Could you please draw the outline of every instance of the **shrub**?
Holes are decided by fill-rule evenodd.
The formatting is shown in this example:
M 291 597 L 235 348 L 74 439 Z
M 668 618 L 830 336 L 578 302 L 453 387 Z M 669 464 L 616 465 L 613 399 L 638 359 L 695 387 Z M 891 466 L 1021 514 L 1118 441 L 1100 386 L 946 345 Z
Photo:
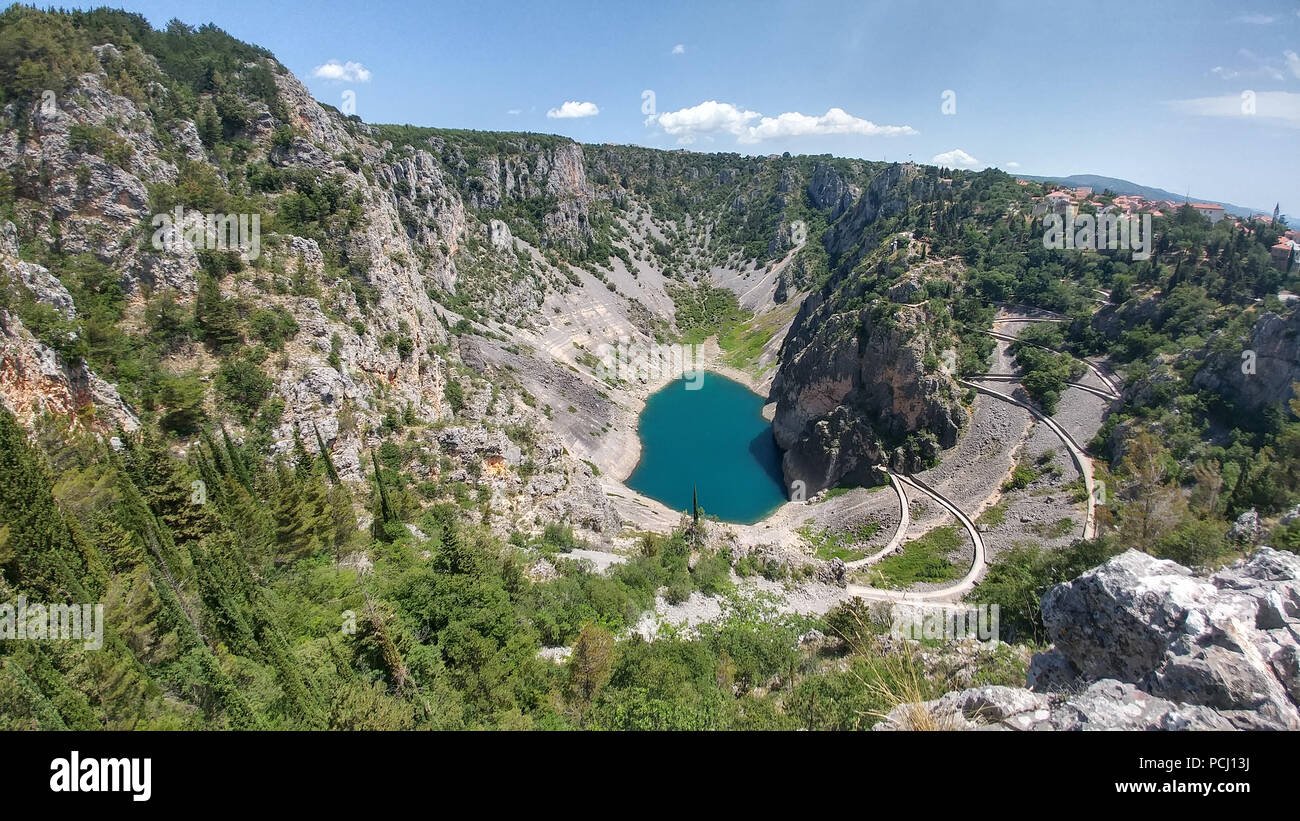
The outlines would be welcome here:
M 454 412 L 460 412 L 465 406 L 465 393 L 463 388 L 459 382 L 449 379 L 444 388 L 444 395 L 448 402 Z
M 218 397 L 226 403 L 240 420 L 247 424 L 252 419 L 273 389 L 273 381 L 263 373 L 259 366 L 246 357 L 231 358 L 217 370 L 214 380 L 214 388 Z

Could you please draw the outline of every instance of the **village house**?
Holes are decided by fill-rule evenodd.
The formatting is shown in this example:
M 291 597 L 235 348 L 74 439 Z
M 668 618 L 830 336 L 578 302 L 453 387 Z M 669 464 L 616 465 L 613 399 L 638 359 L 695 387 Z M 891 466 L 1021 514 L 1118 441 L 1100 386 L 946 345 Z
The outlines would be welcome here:
M 1212 223 L 1216 223 L 1223 219 L 1226 214 L 1225 209 L 1219 205 L 1208 203 L 1190 203 L 1191 207 L 1196 211 L 1201 214 L 1208 217 Z

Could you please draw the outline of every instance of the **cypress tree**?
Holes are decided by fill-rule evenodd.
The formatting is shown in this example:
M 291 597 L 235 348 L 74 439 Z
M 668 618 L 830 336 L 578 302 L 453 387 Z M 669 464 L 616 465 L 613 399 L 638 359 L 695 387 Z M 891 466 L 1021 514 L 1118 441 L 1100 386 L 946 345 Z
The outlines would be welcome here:
M 25 432 L 8 409 L 0 408 L 0 513 L 0 527 L 5 529 L 6 537 L 2 551 L 6 557 L 1 567 L 6 578 L 14 580 L 24 589 L 47 597 L 49 601 L 66 600 L 68 592 L 85 601 L 82 580 L 88 569 L 52 493 L 50 481 L 37 455 L 28 444 Z
M 324 463 L 327 474 L 334 485 L 340 484 L 340 478 L 336 470 L 329 452 L 325 445 L 317 427 L 313 423 L 313 430 L 318 448 L 318 452 Z
M 274 502 L 275 550 L 278 559 L 284 560 L 298 558 L 309 553 L 312 547 L 313 531 L 299 491 L 298 483 L 282 462 L 277 460 L 275 469 L 276 485 Z
M 380 469 L 376 454 L 372 451 L 372 460 L 376 489 L 376 494 L 371 531 L 374 538 L 380 541 L 387 542 L 391 541 L 387 526 L 394 518 L 388 495 L 381 476 Z
M 295 462 L 294 467 L 295 474 L 300 481 L 305 480 L 312 475 L 314 467 L 314 459 L 305 447 L 302 441 L 299 428 L 295 423 L 293 440 L 294 458 Z
M 226 453 L 230 463 L 232 472 L 242 485 L 250 492 L 254 490 L 251 472 L 242 457 L 237 447 L 233 442 L 223 424 L 220 428 Z

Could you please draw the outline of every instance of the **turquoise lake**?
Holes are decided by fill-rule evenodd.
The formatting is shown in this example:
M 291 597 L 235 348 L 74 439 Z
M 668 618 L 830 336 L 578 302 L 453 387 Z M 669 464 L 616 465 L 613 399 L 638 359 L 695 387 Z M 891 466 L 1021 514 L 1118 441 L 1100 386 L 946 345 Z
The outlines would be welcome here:
M 760 415 L 765 400 L 738 382 L 708 371 L 691 391 L 685 388 L 688 382 L 679 378 L 650 396 L 637 424 L 643 455 L 626 483 L 629 487 L 676 510 L 690 511 L 693 488 L 698 490 L 699 504 L 704 513 L 728 522 L 749 524 L 760 520 L 786 501 L 778 451 L 769 422 Z

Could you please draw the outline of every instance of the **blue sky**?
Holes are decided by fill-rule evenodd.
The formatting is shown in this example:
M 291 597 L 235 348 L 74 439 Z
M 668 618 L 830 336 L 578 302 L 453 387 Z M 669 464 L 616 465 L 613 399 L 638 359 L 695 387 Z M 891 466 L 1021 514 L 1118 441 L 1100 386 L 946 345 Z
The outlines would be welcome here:
M 1096 173 L 1242 205 L 1300 214 L 1300 2 L 1146 2 L 1077 4 L 1014 2 L 634 2 L 563 0 L 556 2 L 320 2 L 225 0 L 221 3 L 126 2 L 160 28 L 173 16 L 193 25 L 211 21 L 241 39 L 269 48 L 323 101 L 342 107 L 344 91 L 354 91 L 357 112 L 365 121 L 563 134 L 584 142 L 614 142 L 709 151 L 820 153 L 875 159 L 904 159 L 1033 174 Z M 956 113 L 943 113 L 944 92 L 951 91 Z M 647 90 L 653 92 L 653 115 L 645 114 Z

